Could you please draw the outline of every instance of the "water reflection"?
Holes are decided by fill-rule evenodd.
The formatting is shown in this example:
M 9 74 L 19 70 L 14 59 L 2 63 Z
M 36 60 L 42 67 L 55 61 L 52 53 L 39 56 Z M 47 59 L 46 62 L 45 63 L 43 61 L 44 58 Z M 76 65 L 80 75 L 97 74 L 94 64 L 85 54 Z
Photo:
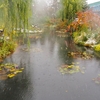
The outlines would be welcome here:
M 26 97 L 27 99 L 26 94 L 29 98 L 31 94 L 31 93 L 33 90 L 33 85 L 31 88 L 30 77 L 30 71 L 29 73 L 30 67 L 30 57 L 29 53 L 22 52 L 20 46 L 13 55 L 6 58 L 4 62 L 5 63 L 10 63 L 8 62 L 13 63 L 14 63 L 18 64 L 19 67 L 24 67 L 25 69 L 22 73 L 15 76 L 14 78 L 5 80 L 6 81 L 0 81 L 0 87 L 1 85 L 0 90 L 0 100 L 25 100 Z
M 0 100 L 26 100 L 24 98 L 27 93 L 30 97 L 31 94 L 30 91 L 31 89 L 31 93 L 33 88 L 34 87 L 30 87 L 31 82 L 30 84 L 29 74 L 25 73 L 25 70 L 23 73 L 16 76 L 12 79 L 9 79 L 3 82 L 4 83 L 0 82 L 0 87 L 1 85 L 0 90 Z
M 25 47 L 25 45 L 21 45 L 16 51 L 16 52 L 12 54 L 13 55 L 6 58 L 8 59 L 5 59 L 4 63 L 9 62 L 15 63 L 19 65 L 20 67 L 24 67 L 26 69 L 20 74 L 11 79 L 8 79 L 4 81 L 0 81 L 0 100 L 67 100 L 65 99 L 72 100 L 99 100 L 100 96 L 100 90 L 99 85 L 96 85 L 92 80 L 92 78 L 95 78 L 100 72 L 100 62 L 98 58 L 94 58 L 89 60 L 84 60 L 80 58 L 74 59 L 70 57 L 70 59 L 67 54 L 70 50 L 74 50 L 73 49 L 66 47 L 66 42 L 65 44 L 66 39 L 60 38 L 50 32 L 50 33 L 46 31 L 42 36 L 43 37 L 39 39 L 34 41 L 30 41 L 32 42 L 31 46 L 31 50 L 29 52 L 25 52 L 20 49 L 23 47 Z M 85 69 L 85 73 L 84 74 L 80 73 L 78 73 L 70 75 L 71 74 L 61 75 L 61 74 L 58 69 L 63 64 L 69 64 L 73 62 L 79 62 L 79 66 L 82 68 L 83 66 Z M 42 50 L 41 52 L 34 52 L 33 53 L 32 48 L 38 48 Z

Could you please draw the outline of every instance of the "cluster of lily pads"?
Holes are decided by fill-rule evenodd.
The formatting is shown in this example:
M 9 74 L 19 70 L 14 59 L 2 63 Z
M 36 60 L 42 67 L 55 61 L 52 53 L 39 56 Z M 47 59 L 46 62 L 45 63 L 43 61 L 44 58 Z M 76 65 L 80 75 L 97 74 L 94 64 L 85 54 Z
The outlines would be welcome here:
M 5 63 L 7 64 L 1 64 L 0 67 L 0 77 L 2 78 L 3 77 L 8 78 L 12 78 L 17 75 L 17 74 L 22 72 L 24 68 L 19 68 L 17 64 Z
M 75 58 L 79 58 L 78 57 L 85 59 L 90 59 L 94 56 L 92 55 L 91 55 L 85 52 L 68 52 L 68 56 Z
M 63 74 L 73 74 L 78 72 L 82 72 L 83 73 L 78 65 L 74 64 L 69 65 L 65 64 L 67 65 L 62 65 L 59 69 L 59 71 Z

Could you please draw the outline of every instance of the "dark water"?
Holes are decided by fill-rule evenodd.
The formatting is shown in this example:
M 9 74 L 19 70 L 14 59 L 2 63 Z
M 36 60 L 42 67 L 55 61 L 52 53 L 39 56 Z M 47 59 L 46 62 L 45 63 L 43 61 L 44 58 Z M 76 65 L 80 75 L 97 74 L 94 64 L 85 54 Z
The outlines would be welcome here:
M 93 80 L 92 79 L 98 76 L 99 73 L 100 75 L 100 60 L 97 58 L 93 58 L 90 60 L 84 60 L 80 58 L 78 59 L 69 59 L 66 53 L 68 51 L 68 47 L 66 50 L 65 44 L 65 40 L 61 38 L 57 37 L 53 34 L 46 32 L 48 33 L 43 34 L 41 39 L 39 39 L 36 41 L 32 41 L 31 48 L 30 52 L 25 52 L 20 49 L 25 46 L 23 45 L 18 47 L 18 48 L 15 53 L 12 54 L 12 56 L 6 58 L 4 62 L 9 62 L 16 63 L 20 66 L 24 67 L 26 69 L 20 74 L 19 74 L 13 78 L 2 81 L 0 81 L 0 100 L 100 100 L 100 85 L 95 84 Z M 69 63 L 70 62 L 79 62 L 79 66 L 81 67 L 85 67 L 84 74 L 80 73 L 81 72 L 74 74 L 69 75 L 71 74 L 62 75 L 59 71 L 59 67 L 63 64 Z

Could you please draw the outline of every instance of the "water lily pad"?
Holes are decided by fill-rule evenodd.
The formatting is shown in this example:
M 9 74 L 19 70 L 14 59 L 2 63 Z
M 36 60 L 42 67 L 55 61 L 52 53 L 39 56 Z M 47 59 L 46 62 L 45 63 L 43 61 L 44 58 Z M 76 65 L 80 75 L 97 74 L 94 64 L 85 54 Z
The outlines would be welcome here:
M 19 68 L 17 64 L 5 63 L 7 64 L 1 64 L 0 67 L 0 80 L 3 80 L 8 78 L 12 78 L 17 75 L 17 74 L 22 72 L 24 68 Z
M 59 71 L 63 74 L 71 74 L 75 73 L 80 72 L 80 68 L 81 67 L 77 66 L 77 64 L 73 64 L 69 65 L 62 65 L 59 69 Z
M 76 58 L 89 59 L 93 58 L 93 55 L 91 55 L 85 52 L 68 52 L 68 56 L 71 57 Z

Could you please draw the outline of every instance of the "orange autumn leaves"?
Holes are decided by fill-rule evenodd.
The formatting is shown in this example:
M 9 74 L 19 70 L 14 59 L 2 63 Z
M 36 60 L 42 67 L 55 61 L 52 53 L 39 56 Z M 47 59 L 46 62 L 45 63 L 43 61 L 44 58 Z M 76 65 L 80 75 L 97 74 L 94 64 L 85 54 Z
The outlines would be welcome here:
M 94 29 L 98 27 L 96 26 L 100 26 L 100 16 L 92 11 L 90 10 L 83 12 L 79 12 L 75 15 L 77 15 L 77 17 L 71 24 L 67 26 L 67 31 L 71 30 L 69 31 L 73 32 L 74 31 L 79 31 L 81 29 L 82 30 L 83 29 L 84 31 L 84 28 L 89 28 Z

